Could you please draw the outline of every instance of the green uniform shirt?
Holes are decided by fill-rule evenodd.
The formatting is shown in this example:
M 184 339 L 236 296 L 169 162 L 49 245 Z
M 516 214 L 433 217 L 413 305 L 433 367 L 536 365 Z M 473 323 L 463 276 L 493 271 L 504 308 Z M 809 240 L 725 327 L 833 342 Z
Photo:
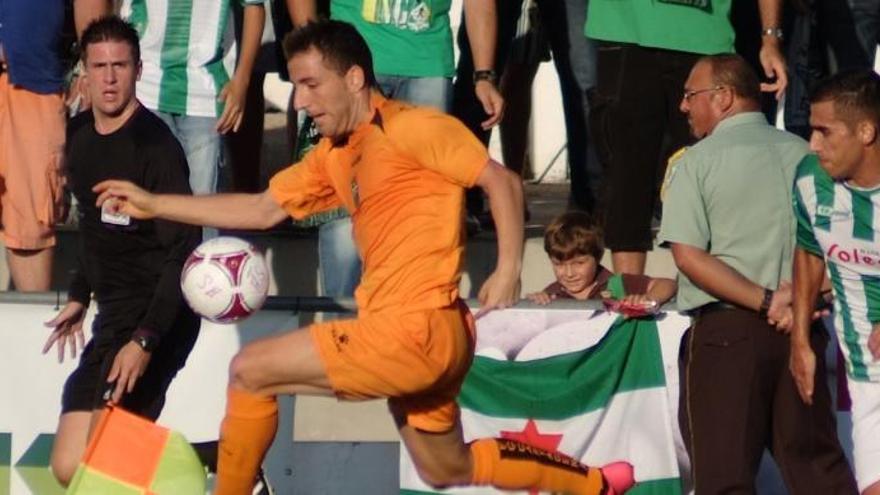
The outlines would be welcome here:
M 711 134 L 686 151 L 668 174 L 661 229 L 657 239 L 662 243 L 681 243 L 703 249 L 758 285 L 775 289 L 781 280 L 790 280 L 795 232 L 795 220 L 790 207 L 796 167 L 808 152 L 807 143 L 795 135 L 770 127 L 761 113 L 750 112 L 736 115 L 720 122 Z M 685 276 L 679 273 L 678 306 L 682 310 L 692 309 L 718 300 L 700 289 Z
M 794 208 L 797 221 L 797 247 L 824 258 L 835 296 L 835 326 L 849 377 L 862 381 L 880 382 L 880 362 L 873 360 L 867 344 L 873 325 L 880 321 L 880 246 L 876 243 L 880 237 L 880 188 L 862 189 L 832 179 L 821 167 L 817 157 L 809 155 L 798 168 L 795 190 Z
M 139 34 L 142 63 L 142 72 L 136 88 L 138 100 L 150 109 L 173 114 L 207 117 L 220 117 L 225 104 L 217 99 L 221 90 L 229 81 L 235 65 L 235 40 L 232 32 L 231 9 L 232 1 L 244 5 L 261 5 L 265 0 L 124 0 L 121 7 L 121 15 L 135 26 Z
M 452 77 L 454 73 L 454 57 L 449 15 L 451 0 L 331 0 L 331 18 L 353 24 L 366 41 L 373 55 L 374 71 L 377 75 L 416 77 Z
M 729 19 L 732 0 L 589 0 L 585 32 L 586 36 L 599 40 L 634 44 L 642 46 L 702 54 L 731 53 L 734 48 L 734 32 Z

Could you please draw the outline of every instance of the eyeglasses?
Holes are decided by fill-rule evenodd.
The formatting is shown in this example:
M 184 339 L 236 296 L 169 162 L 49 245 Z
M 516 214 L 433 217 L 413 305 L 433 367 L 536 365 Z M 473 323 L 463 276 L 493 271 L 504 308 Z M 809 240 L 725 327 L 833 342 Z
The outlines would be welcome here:
M 703 93 L 717 91 L 725 88 L 723 87 L 725 86 L 720 85 L 710 88 L 703 89 L 697 90 L 685 91 L 683 94 L 683 100 L 690 102 L 691 98 L 699 94 Z

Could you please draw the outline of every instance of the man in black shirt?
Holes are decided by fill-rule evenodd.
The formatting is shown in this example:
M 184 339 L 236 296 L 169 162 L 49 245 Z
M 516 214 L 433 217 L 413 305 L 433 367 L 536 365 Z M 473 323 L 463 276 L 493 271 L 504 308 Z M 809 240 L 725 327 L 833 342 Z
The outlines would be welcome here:
M 68 346 L 73 356 L 83 343 L 82 324 L 92 293 L 98 305 L 90 342 L 83 350 L 79 365 L 64 385 L 61 415 L 51 457 L 52 471 L 65 486 L 73 476 L 101 409 L 107 401 L 154 420 L 160 415 L 168 385 L 193 349 L 201 320 L 183 302 L 179 281 L 180 273 L 188 254 L 200 243 L 200 229 L 164 220 L 139 220 L 96 208 L 92 186 L 100 181 L 122 176 L 153 192 L 190 194 L 186 160 L 181 146 L 161 120 L 139 104 L 135 97 L 135 86 L 141 67 L 137 34 L 131 25 L 115 17 L 105 17 L 89 25 L 82 37 L 83 59 L 93 109 L 74 118 L 68 125 L 66 151 L 69 184 L 80 205 L 80 240 L 79 267 L 69 290 L 69 302 L 47 326 L 55 327 L 45 346 L 44 353 L 56 345 L 60 360 Z

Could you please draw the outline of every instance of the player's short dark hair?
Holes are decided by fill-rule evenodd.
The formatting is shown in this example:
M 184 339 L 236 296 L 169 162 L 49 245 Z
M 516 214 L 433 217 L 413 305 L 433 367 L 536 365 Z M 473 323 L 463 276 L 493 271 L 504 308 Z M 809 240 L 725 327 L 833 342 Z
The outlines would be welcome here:
M 849 124 L 859 119 L 867 119 L 880 129 L 880 75 L 869 69 L 842 71 L 819 82 L 813 89 L 809 97 L 809 102 L 813 104 L 829 101 L 833 103 L 835 115 Z
M 95 20 L 89 24 L 83 33 L 81 38 L 80 45 L 81 56 L 84 62 L 86 59 L 87 49 L 88 45 L 109 41 L 126 42 L 130 47 L 133 59 L 136 65 L 140 63 L 140 56 L 139 39 L 138 34 L 133 25 L 117 16 L 113 15 L 108 15 Z
M 715 54 L 701 57 L 698 62 L 707 63 L 712 71 L 712 78 L 715 85 L 729 87 L 737 97 L 759 104 L 761 99 L 760 82 L 754 70 L 745 59 L 736 54 Z
M 597 262 L 601 259 L 604 253 L 604 244 L 601 231 L 589 214 L 578 211 L 570 211 L 555 218 L 546 228 L 544 238 L 544 249 L 550 258 L 561 261 L 566 261 L 578 256 L 586 255 L 595 258 Z
M 288 33 L 283 42 L 283 48 L 288 61 L 295 55 L 314 48 L 321 54 L 328 65 L 341 75 L 345 75 L 352 66 L 359 66 L 364 72 L 366 86 L 372 88 L 378 85 L 375 76 L 371 52 L 365 40 L 352 25 L 341 21 L 323 19 L 311 22 Z

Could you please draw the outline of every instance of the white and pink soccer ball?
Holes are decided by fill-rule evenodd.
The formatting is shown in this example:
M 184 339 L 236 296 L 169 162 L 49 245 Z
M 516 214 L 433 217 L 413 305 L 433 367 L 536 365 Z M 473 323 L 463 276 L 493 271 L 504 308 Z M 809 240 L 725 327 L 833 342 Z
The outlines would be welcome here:
M 264 255 L 248 242 L 234 237 L 218 237 L 204 242 L 193 251 L 185 262 L 181 276 L 181 287 L 185 300 L 196 313 L 209 320 L 220 323 L 230 323 L 247 317 L 261 307 L 266 299 L 269 283 L 269 274 Z

